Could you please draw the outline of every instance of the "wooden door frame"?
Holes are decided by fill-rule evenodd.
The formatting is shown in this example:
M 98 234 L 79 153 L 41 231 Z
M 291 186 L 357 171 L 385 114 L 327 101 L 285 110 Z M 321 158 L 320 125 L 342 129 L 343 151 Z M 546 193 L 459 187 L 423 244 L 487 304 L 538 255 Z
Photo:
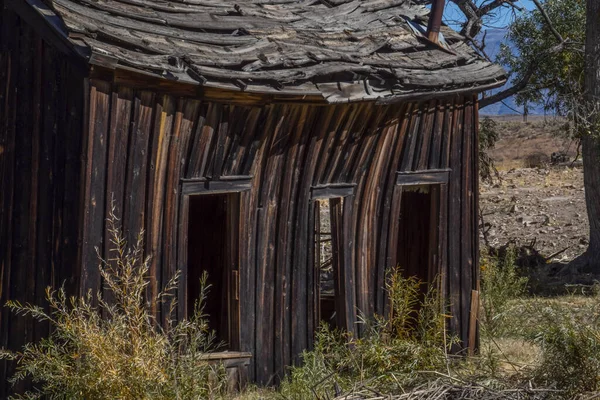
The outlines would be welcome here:
M 332 215 L 336 210 L 337 228 L 336 235 L 341 245 L 337 245 L 337 275 L 334 273 L 334 282 L 336 299 L 336 325 L 350 333 L 356 334 L 356 316 L 355 271 L 353 257 L 353 251 L 343 248 L 343 243 L 347 243 L 353 237 L 352 226 L 353 200 L 356 184 L 331 184 L 326 185 L 313 186 L 311 190 L 310 211 L 315 214 L 312 219 L 309 242 L 314 247 L 316 222 L 319 216 L 315 206 L 317 201 L 321 200 L 344 199 L 343 205 L 338 201 L 330 205 L 336 209 L 331 211 Z M 315 257 L 312 251 L 312 256 L 310 262 L 313 279 L 309 279 L 312 293 L 308 294 L 314 298 L 313 304 L 315 309 L 310 309 L 315 329 L 318 325 L 318 313 L 316 309 L 319 305 L 318 298 L 320 280 L 318 274 L 315 273 Z M 334 224 L 332 220 L 331 226 L 332 230 L 332 241 Z M 338 296 L 344 299 L 343 303 L 338 301 Z
M 229 237 L 227 241 L 236 242 L 236 253 L 228 261 L 227 286 L 232 290 L 232 295 L 228 297 L 228 343 L 232 350 L 239 350 L 241 345 L 241 320 L 239 300 L 240 276 L 240 269 L 242 265 L 240 261 L 240 237 L 243 224 L 248 222 L 240 220 L 241 202 L 241 194 L 251 189 L 251 176 L 237 176 L 235 177 L 223 177 L 219 180 L 207 179 L 185 179 L 181 181 L 181 199 L 178 228 L 177 264 L 181 275 L 178 288 L 178 318 L 181 320 L 189 317 L 188 302 L 188 222 L 190 197 L 194 196 L 226 194 L 238 194 L 236 204 L 229 204 L 228 207 L 238 208 L 236 213 L 227 212 L 228 221 L 233 215 L 233 220 L 227 222 L 233 226 L 237 226 L 237 235 L 232 230 L 228 230 Z
M 387 253 L 388 267 L 395 267 L 397 263 L 397 246 L 400 224 L 400 216 L 402 201 L 402 194 L 404 187 L 417 186 L 430 186 L 434 193 L 430 210 L 430 242 L 428 270 L 428 279 L 439 278 L 438 289 L 443 301 L 447 298 L 447 248 L 447 230 L 448 224 L 447 219 L 448 207 L 447 202 L 449 178 L 452 169 L 397 172 L 392 202 L 388 239 Z M 388 299 L 385 303 L 385 314 L 389 315 L 390 308 Z

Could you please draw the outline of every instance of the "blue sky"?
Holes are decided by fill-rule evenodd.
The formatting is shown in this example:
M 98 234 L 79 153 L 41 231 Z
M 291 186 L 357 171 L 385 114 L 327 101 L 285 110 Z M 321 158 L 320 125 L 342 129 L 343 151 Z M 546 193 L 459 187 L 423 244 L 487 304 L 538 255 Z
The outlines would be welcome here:
M 512 7 L 503 7 L 498 10 L 497 15 L 487 21 L 488 24 L 487 29 L 502 28 L 506 27 L 510 22 L 514 14 Z M 444 14 L 444 22 L 456 29 L 458 28 L 457 23 L 463 16 L 455 4 L 450 1 L 446 1 L 447 5 Z M 536 7 L 531 0 L 520 0 L 519 5 L 524 8 L 530 10 Z M 488 0 L 475 0 L 479 4 L 490 1 Z

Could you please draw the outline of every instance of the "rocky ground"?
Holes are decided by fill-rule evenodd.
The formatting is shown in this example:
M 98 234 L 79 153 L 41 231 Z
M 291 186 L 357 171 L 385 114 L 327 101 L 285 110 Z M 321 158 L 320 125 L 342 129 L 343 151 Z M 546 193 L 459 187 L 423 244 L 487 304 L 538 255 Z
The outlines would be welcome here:
M 512 240 L 521 245 L 528 245 L 534 243 L 533 247 L 546 257 L 554 256 L 554 261 L 568 262 L 586 250 L 588 231 L 588 224 L 585 207 L 582 169 L 578 167 L 560 166 L 549 166 L 542 168 L 518 168 L 500 172 L 501 179 L 492 184 L 481 183 L 480 198 L 480 213 L 485 226 L 480 238 L 496 248 Z
M 567 262 L 581 254 L 587 248 L 588 224 L 585 205 L 583 182 L 583 173 L 580 163 L 572 164 L 568 162 L 553 166 L 549 162 L 552 152 L 565 151 L 570 158 L 575 158 L 576 148 L 573 142 L 561 136 L 560 128 L 565 122 L 540 118 L 526 123 L 518 119 L 497 121 L 500 139 L 491 154 L 495 160 L 500 171 L 500 178 L 491 183 L 480 183 L 480 210 L 485 229 L 481 235 L 481 240 L 495 247 L 501 246 L 512 240 L 516 241 L 519 245 L 528 245 L 533 243 L 536 250 L 546 257 L 554 256 L 554 261 Z

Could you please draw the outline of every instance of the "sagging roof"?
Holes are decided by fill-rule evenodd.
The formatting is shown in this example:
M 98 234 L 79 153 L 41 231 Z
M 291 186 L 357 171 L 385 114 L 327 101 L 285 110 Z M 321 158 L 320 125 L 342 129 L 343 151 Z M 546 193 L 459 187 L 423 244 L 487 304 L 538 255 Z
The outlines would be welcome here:
M 51 10 L 43 10 L 44 4 L 37 0 L 12 0 L 26 2 L 56 27 L 56 16 L 62 20 L 58 27 L 71 42 L 84 42 L 90 51 L 88 61 L 101 60 L 103 65 L 149 72 L 164 78 L 219 88 L 257 93 L 274 93 L 295 95 L 322 96 L 330 103 L 367 100 L 390 101 L 423 95 L 459 92 L 476 92 L 500 85 L 505 81 L 505 73 L 501 67 L 481 59 L 462 37 L 447 27 L 442 27 L 443 43 L 439 45 L 429 42 L 424 32 L 429 11 L 426 7 L 409 0 L 51 0 Z

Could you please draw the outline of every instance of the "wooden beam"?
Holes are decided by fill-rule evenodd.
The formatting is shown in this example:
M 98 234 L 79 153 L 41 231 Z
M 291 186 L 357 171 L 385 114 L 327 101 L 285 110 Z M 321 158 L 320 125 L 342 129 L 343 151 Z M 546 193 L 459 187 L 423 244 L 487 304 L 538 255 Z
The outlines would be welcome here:
M 443 170 L 429 170 L 425 171 L 403 172 L 398 172 L 396 178 L 396 185 L 419 185 L 442 184 L 448 184 L 450 169 L 445 169 Z
M 219 180 L 199 179 L 190 179 L 182 180 L 182 195 L 188 195 L 214 193 L 222 193 L 241 192 L 250 190 L 252 186 L 251 182 L 252 178 L 251 175 L 246 177 L 238 177 L 226 179 L 224 178 Z
M 328 185 L 320 185 L 311 187 L 311 197 L 313 200 L 322 199 L 327 199 L 341 197 L 345 197 L 354 195 L 356 184 L 330 184 Z

